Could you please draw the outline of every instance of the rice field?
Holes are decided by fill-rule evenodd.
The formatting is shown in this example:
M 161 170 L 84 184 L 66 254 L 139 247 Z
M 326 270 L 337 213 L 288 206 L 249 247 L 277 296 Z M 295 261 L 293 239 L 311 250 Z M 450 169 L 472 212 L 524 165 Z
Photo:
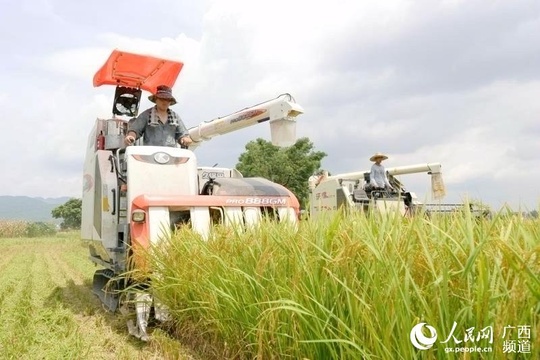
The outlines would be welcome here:
M 53 237 L 28 238 L 20 237 L 0 237 L 0 359 L 46 360 L 51 359 L 142 359 L 194 359 L 182 350 L 180 344 L 162 331 L 156 330 L 150 343 L 143 343 L 127 335 L 125 318 L 105 312 L 96 297 L 92 293 L 92 278 L 95 268 L 88 258 L 87 245 L 81 242 L 78 232 L 60 233 Z M 13 227 L 8 231 L 21 228 L 20 223 L 2 222 L 0 227 Z
M 315 222 L 305 221 L 297 228 L 269 223 L 245 233 L 217 227 L 208 243 L 187 230 L 182 230 L 152 253 L 154 273 L 152 277 L 155 294 L 169 309 L 175 320 L 174 334 L 184 343 L 199 350 L 206 359 L 539 359 L 540 353 L 540 220 L 500 214 L 492 218 L 478 218 L 467 213 L 449 216 L 419 217 L 382 216 L 375 214 L 344 214 Z
M 502 213 L 490 218 L 479 218 L 467 213 L 442 216 L 407 218 L 374 214 L 343 214 L 316 221 L 304 220 L 297 226 L 265 222 L 260 226 L 243 232 L 216 226 L 209 241 L 204 241 L 188 229 L 182 229 L 149 253 L 154 296 L 169 309 L 172 319 L 166 328 L 158 325 L 152 328 L 150 342 L 144 343 L 128 335 L 125 316 L 105 312 L 92 291 L 92 276 L 96 268 L 88 259 L 87 245 L 79 240 L 78 233 L 59 233 L 55 236 L 38 238 L 0 237 L 0 359 L 374 359 L 540 359 L 540 221 Z

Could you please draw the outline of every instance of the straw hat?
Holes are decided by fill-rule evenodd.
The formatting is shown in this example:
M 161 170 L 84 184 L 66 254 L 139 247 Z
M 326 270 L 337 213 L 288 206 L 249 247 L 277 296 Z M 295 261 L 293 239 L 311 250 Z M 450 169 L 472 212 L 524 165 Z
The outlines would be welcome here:
M 149 95 L 149 100 L 154 103 L 156 102 L 156 98 L 166 99 L 171 101 L 171 105 L 174 105 L 176 102 L 176 100 L 172 94 L 172 89 L 169 87 L 165 85 L 161 85 L 157 87 L 156 93 L 150 96 Z
M 377 160 L 375 159 L 382 158 L 380 159 L 384 160 L 388 159 L 388 156 L 385 155 L 382 153 L 378 152 L 374 154 L 370 159 L 370 161 L 374 162 L 375 161 Z

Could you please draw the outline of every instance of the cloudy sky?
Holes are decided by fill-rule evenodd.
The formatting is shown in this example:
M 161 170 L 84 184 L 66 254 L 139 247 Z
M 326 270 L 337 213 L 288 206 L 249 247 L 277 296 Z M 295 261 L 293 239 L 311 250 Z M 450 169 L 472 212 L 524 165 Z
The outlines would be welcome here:
M 110 1 L 27 0 L 13 1 L 0 0 L 0 42 L 3 48 L 0 60 L 0 104 L 4 131 L 1 144 L 3 170 L 0 179 L 0 195 L 21 195 L 45 197 L 81 196 L 84 152 L 88 135 L 97 117 L 111 117 L 113 86 L 92 87 L 92 77 L 114 48 L 182 61 L 185 65 L 173 90 L 179 102 L 173 107 L 190 127 L 288 92 L 306 111 L 298 118 L 297 135 L 310 137 L 316 149 L 327 153 L 322 166 L 333 174 L 364 170 L 370 167 L 369 157 L 376 151 L 388 153 L 387 167 L 436 162 L 441 163 L 448 194 L 445 201 L 480 200 L 498 209 L 505 204 L 532 210 L 540 205 L 540 2 L 536 0 L 337 0 L 332 2 L 315 0 L 229 1 L 198 0 Z M 213 139 L 196 150 L 201 165 L 234 166 L 246 143 L 259 137 L 269 139 L 270 130 L 265 124 Z M 407 187 L 429 201 L 429 176 L 421 174 L 400 177 Z M 145 96 L 140 109 L 151 106 Z

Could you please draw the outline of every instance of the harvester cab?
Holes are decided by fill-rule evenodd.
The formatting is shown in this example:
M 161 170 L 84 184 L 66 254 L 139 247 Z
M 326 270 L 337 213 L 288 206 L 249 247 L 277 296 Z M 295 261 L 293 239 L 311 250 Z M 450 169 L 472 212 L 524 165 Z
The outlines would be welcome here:
M 94 86 L 116 85 L 111 119 L 97 119 L 89 135 L 84 168 L 81 235 L 89 244 L 90 260 L 101 267 L 94 275 L 93 290 L 108 310 L 113 311 L 126 306 L 118 292 L 126 286 L 125 282 L 117 281 L 118 277 L 135 268 L 143 266 L 140 253 L 172 235 L 178 226 L 188 225 L 204 238 L 209 238 L 213 223 L 234 227 L 254 226 L 268 213 L 277 221 L 294 223 L 298 220 L 299 202 L 289 190 L 280 185 L 261 178 L 245 178 L 235 169 L 199 166 L 193 149 L 211 138 L 265 122 L 270 123 L 273 144 L 286 146 L 294 144 L 296 117 L 304 112 L 288 93 L 225 116 L 203 122 L 187 130 L 194 142 L 189 148 L 152 146 L 125 146 L 124 141 L 129 120 L 137 115 L 143 89 L 153 93 L 159 84 L 173 86 L 183 65 L 179 62 L 115 50 L 94 76 Z M 148 311 L 137 307 L 137 322 L 132 333 L 145 340 Z M 147 300 L 151 292 L 144 295 Z

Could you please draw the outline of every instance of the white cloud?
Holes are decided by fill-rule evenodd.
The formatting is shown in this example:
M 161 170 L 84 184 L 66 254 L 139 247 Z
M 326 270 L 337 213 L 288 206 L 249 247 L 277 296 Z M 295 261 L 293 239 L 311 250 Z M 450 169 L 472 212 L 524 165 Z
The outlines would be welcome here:
M 19 5 L 24 13 L 33 16 L 45 18 L 49 21 L 60 21 L 61 19 L 59 15 L 54 11 L 54 7 L 51 1 L 45 0 L 22 0 Z
M 113 87 L 92 88 L 92 77 L 114 48 L 177 60 L 185 63 L 174 89 L 179 103 L 175 107 L 189 127 L 289 92 L 307 112 L 298 119 L 297 135 L 310 137 L 316 148 L 329 154 L 322 165 L 334 174 L 370 168 L 369 157 L 375 150 L 389 153 L 388 167 L 440 161 L 451 199 L 458 200 L 465 194 L 496 204 L 526 202 L 529 206 L 538 202 L 540 191 L 532 185 L 540 182 L 540 175 L 534 164 L 540 160 L 540 128 L 538 124 L 540 85 L 540 45 L 534 36 L 540 29 L 540 4 L 531 0 L 516 3 L 454 0 L 369 2 L 349 0 L 334 2 L 290 0 L 263 1 L 159 1 L 158 14 L 149 13 L 144 2 L 132 1 L 129 15 L 137 25 L 127 26 L 121 5 L 111 5 L 111 12 L 96 20 L 104 0 L 84 6 L 73 2 L 41 0 L 5 10 L 1 36 L 10 51 L 1 60 L 0 104 L 13 134 L 1 146 L 14 149 L 25 143 L 19 154 L 24 160 L 7 159 L 5 167 L 15 169 L 0 180 L 0 185 L 8 195 L 30 194 L 36 196 L 79 196 L 82 159 L 88 133 L 96 117 L 110 117 Z M 269 128 L 261 126 L 218 137 L 196 150 L 202 165 L 234 166 L 246 143 L 257 137 L 269 138 Z M 423 194 L 429 186 L 425 174 L 402 178 L 409 188 Z M 36 22 L 27 22 L 26 33 L 7 34 L 6 30 L 29 15 Z M 514 186 L 511 178 L 518 178 L 522 185 Z M 151 105 L 144 97 L 141 108 Z
M 105 47 L 97 48 L 79 48 L 50 53 L 42 60 L 36 58 L 36 66 L 41 67 L 43 71 L 54 73 L 57 75 L 62 75 L 71 77 L 84 81 L 92 78 L 97 69 L 104 63 L 110 53 L 109 49 Z M 37 62 L 41 60 L 41 64 Z

